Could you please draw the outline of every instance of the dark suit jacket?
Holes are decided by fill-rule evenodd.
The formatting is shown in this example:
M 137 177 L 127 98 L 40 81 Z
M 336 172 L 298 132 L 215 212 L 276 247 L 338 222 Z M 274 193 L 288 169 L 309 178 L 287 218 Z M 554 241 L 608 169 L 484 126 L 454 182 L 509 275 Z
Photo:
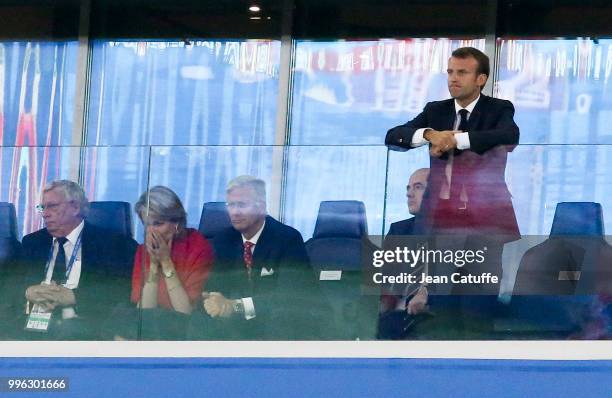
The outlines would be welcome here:
M 453 181 L 461 180 L 468 196 L 468 206 L 474 229 L 480 233 L 512 235 L 518 235 L 519 231 L 510 195 L 504 180 L 507 155 L 519 142 L 519 130 L 513 119 L 514 108 L 511 102 L 481 95 L 468 121 L 468 130 L 471 148 L 456 152 L 453 165 Z M 437 130 L 452 130 L 456 116 L 453 99 L 428 103 L 421 114 L 405 124 L 393 128 L 387 132 L 385 143 L 391 150 L 405 151 L 410 149 L 413 136 L 417 129 L 428 127 Z M 431 165 L 428 187 L 423 199 L 423 221 L 436 224 L 431 218 L 440 202 L 439 197 L 445 178 L 445 169 L 448 159 L 431 157 L 430 161 Z M 463 169 L 461 176 L 454 171 Z
M 399 221 L 391 224 L 387 235 L 410 235 L 414 234 L 414 227 L 415 217 L 411 217 L 411 218 L 404 220 Z
M 240 233 L 233 228 L 228 228 L 216 236 L 214 241 L 215 263 L 204 290 L 210 292 L 216 291 L 231 299 L 252 297 L 256 313 L 256 318 L 246 320 L 241 316 L 236 316 L 230 321 L 215 319 L 216 326 L 208 325 L 205 335 L 196 337 L 231 339 L 282 339 L 311 338 L 311 333 L 317 326 L 309 322 L 311 311 L 319 311 L 320 305 L 316 292 L 316 282 L 309 266 L 309 260 L 301 234 L 296 230 L 267 215 L 264 228 L 254 249 L 251 276 L 249 280 L 243 259 L 243 241 Z M 217 332 L 212 331 L 217 326 Z
M 104 325 L 109 326 L 108 317 L 116 306 L 122 304 L 129 305 L 131 286 L 131 274 L 137 243 L 132 239 L 94 226 L 85 222 L 82 234 L 81 259 L 81 272 L 78 288 L 73 290 L 76 300 L 76 311 L 78 315 L 78 327 L 83 330 L 73 330 L 68 333 L 59 332 L 54 335 L 68 339 L 75 337 L 87 339 L 95 339 L 100 337 Z M 23 308 L 25 290 L 29 286 L 40 283 L 44 278 L 44 271 L 52 241 L 52 237 L 45 228 L 25 236 L 22 241 L 22 256 L 18 270 L 23 276 L 23 282 L 17 289 L 17 296 L 21 303 L 18 308 Z

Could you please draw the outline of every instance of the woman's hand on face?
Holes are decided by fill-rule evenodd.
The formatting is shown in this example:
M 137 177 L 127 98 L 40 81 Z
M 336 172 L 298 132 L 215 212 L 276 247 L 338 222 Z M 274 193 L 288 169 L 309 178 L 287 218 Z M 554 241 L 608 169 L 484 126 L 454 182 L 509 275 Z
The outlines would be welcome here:
M 151 266 L 157 267 L 159 262 L 158 253 L 158 246 L 154 239 L 152 231 L 147 231 L 145 239 L 145 247 L 148 254 L 149 254 Z
M 153 246 L 156 253 L 156 257 L 160 264 L 169 263 L 171 256 L 171 249 L 173 241 L 174 236 L 172 235 L 166 240 L 159 232 L 151 231 L 153 242 Z

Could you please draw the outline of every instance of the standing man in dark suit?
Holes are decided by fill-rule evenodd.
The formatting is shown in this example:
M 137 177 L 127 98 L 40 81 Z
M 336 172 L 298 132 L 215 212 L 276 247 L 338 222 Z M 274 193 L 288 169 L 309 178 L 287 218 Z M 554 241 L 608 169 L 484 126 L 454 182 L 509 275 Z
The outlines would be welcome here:
M 424 195 L 421 222 L 417 227 L 420 234 L 443 234 L 456 236 L 449 246 L 441 247 L 438 242 L 438 249 L 487 249 L 486 261 L 480 265 L 473 265 L 457 268 L 443 264 L 434 271 L 439 275 L 449 275 L 453 272 L 477 274 L 481 272 L 489 272 L 501 279 L 501 256 L 503 244 L 519 238 L 519 230 L 509 192 L 505 183 L 505 171 L 507 155 L 519 142 L 519 129 L 513 120 L 514 108 L 511 102 L 486 96 L 481 93 L 489 75 L 489 58 L 476 48 L 464 47 L 453 51 L 448 63 L 448 88 L 452 99 L 428 103 L 422 112 L 412 120 L 388 131 L 385 142 L 391 150 L 405 151 L 424 145 L 429 145 L 431 167 L 427 191 Z M 499 285 L 470 284 L 466 285 L 444 286 L 445 292 L 479 294 L 498 295 Z
M 430 148 L 431 166 L 428 188 L 424 198 L 423 214 L 424 218 L 423 232 L 490 233 L 515 237 L 519 233 L 510 195 L 504 180 L 507 155 L 519 142 L 519 130 L 513 119 L 514 108 L 511 102 L 486 96 L 480 93 L 489 77 L 489 61 L 487 56 L 475 48 L 467 47 L 454 50 L 448 64 L 448 86 L 452 99 L 428 103 L 420 114 L 412 120 L 388 131 L 385 143 L 391 150 L 405 151 L 428 144 Z
M 283 339 L 310 338 L 317 326 L 310 322 L 310 312 L 316 309 L 312 299 L 314 294 L 311 288 L 316 287 L 302 236 L 298 231 L 279 222 L 267 214 L 265 184 L 262 180 L 249 176 L 240 176 L 230 182 L 227 189 L 227 206 L 232 226 L 215 237 L 214 244 L 216 260 L 203 294 L 203 306 L 208 325 L 203 330 L 206 338 L 217 339 Z
M 27 330 L 48 332 L 44 339 L 99 339 L 102 335 L 104 326 L 110 326 L 108 318 L 114 308 L 121 303 L 129 304 L 130 288 L 130 276 L 137 243 L 130 237 L 125 237 L 89 224 L 85 220 L 89 207 L 88 201 L 82 188 L 72 181 L 61 180 L 50 183 L 44 190 L 41 203 L 38 207 L 47 227 L 22 238 L 23 254 L 20 266 L 25 281 L 21 295 L 25 294 L 28 315 Z M 35 325 L 30 322 L 37 311 L 43 319 L 48 316 L 50 321 Z

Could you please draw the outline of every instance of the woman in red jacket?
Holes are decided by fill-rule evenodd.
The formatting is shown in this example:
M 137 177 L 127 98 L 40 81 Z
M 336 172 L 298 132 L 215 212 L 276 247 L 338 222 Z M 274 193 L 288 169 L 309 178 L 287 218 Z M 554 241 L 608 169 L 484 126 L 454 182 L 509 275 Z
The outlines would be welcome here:
M 162 186 L 156 186 L 141 195 L 134 209 L 145 226 L 145 244 L 138 246 L 133 271 L 131 300 L 143 309 L 163 308 L 172 310 L 189 315 L 200 299 L 202 289 L 213 262 L 213 251 L 211 245 L 196 229 L 186 228 L 186 213 L 178 196 L 169 188 Z

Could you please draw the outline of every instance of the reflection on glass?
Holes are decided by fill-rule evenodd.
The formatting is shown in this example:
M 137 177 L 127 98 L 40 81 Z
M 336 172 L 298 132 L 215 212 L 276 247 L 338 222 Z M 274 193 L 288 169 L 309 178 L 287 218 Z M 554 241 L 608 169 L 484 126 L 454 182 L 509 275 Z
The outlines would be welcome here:
M 147 188 L 148 179 L 150 147 L 132 146 L 134 147 L 91 147 L 85 148 L 83 157 L 84 161 L 83 171 L 84 189 L 90 201 L 121 201 L 130 204 L 134 204 L 139 194 Z M 140 241 L 143 232 L 140 224 L 133 213 L 133 206 L 131 211 L 132 229 L 135 233 L 136 239 Z
M 280 42 L 251 40 L 243 41 L 195 41 L 186 42 L 93 42 L 92 83 L 88 130 L 88 144 L 93 145 L 137 145 L 142 144 L 165 145 L 215 145 L 219 144 L 258 145 L 273 143 L 277 101 Z
M 320 202 L 328 200 L 356 200 L 364 203 L 367 217 L 367 230 L 374 235 L 380 235 L 382 230 L 386 157 L 387 150 L 385 146 L 375 147 L 291 147 L 288 152 L 288 165 L 285 204 L 285 221 L 300 231 L 305 239 L 311 238 L 314 230 Z
M 0 42 L 0 89 L 2 93 L 0 101 L 0 144 L 6 146 L 35 146 L 68 145 L 72 144 L 72 124 L 76 77 L 77 42 Z
M 560 202 L 597 202 L 603 205 L 604 224 L 608 231 L 612 227 L 612 217 L 609 198 L 612 194 L 612 182 L 609 177 L 612 147 L 608 145 L 590 146 L 584 145 L 563 146 L 559 145 L 539 146 L 519 146 L 508 157 L 507 177 L 508 187 L 512 195 L 518 223 L 522 234 L 536 234 L 547 235 L 550 231 L 556 204 Z
M 79 149 L 74 147 L 2 147 L 0 151 L 0 200 L 14 204 L 16 212 L 19 237 L 39 229 L 42 224 L 41 215 L 34 209 L 40 200 L 40 194 L 47 183 L 56 179 L 67 178 L 76 172 L 76 168 L 72 168 L 71 160 L 78 159 Z
M 464 40 L 436 39 L 416 39 L 396 40 L 383 39 L 374 41 L 349 41 L 319 42 L 297 41 L 293 93 L 291 136 L 291 144 L 380 144 L 386 131 L 391 127 L 409 120 L 418 114 L 428 101 L 448 98 L 446 83 L 446 68 L 448 59 L 454 49 L 464 46 L 471 46 L 484 50 L 484 39 Z
M 180 197 L 187 212 L 187 225 L 198 227 L 203 204 L 207 202 L 224 202 L 227 183 L 237 176 L 247 174 L 261 178 L 268 183 L 268 208 L 278 208 L 278 184 L 272 184 L 273 179 L 280 177 L 273 174 L 273 165 L 282 165 L 282 148 L 269 146 L 263 147 L 153 147 L 151 158 L 151 172 L 149 186 L 162 185 L 169 187 Z
M 521 143 L 586 144 L 612 143 L 612 99 L 610 87 L 612 83 L 612 40 L 521 40 L 499 39 L 499 80 L 496 84 L 496 96 L 513 101 L 516 109 L 515 119 L 521 130 Z
M 0 200 L 14 203 L 17 210 L 20 235 L 37 229 L 41 219 L 33 212 L 33 206 L 37 203 L 39 190 L 47 181 L 57 178 L 66 169 L 61 154 L 68 152 L 51 146 L 72 144 L 72 123 L 75 89 L 75 78 L 77 42 L 0 42 L 0 145 L 4 147 L 0 153 Z M 27 149 L 11 148 L 13 146 L 48 147 Z

